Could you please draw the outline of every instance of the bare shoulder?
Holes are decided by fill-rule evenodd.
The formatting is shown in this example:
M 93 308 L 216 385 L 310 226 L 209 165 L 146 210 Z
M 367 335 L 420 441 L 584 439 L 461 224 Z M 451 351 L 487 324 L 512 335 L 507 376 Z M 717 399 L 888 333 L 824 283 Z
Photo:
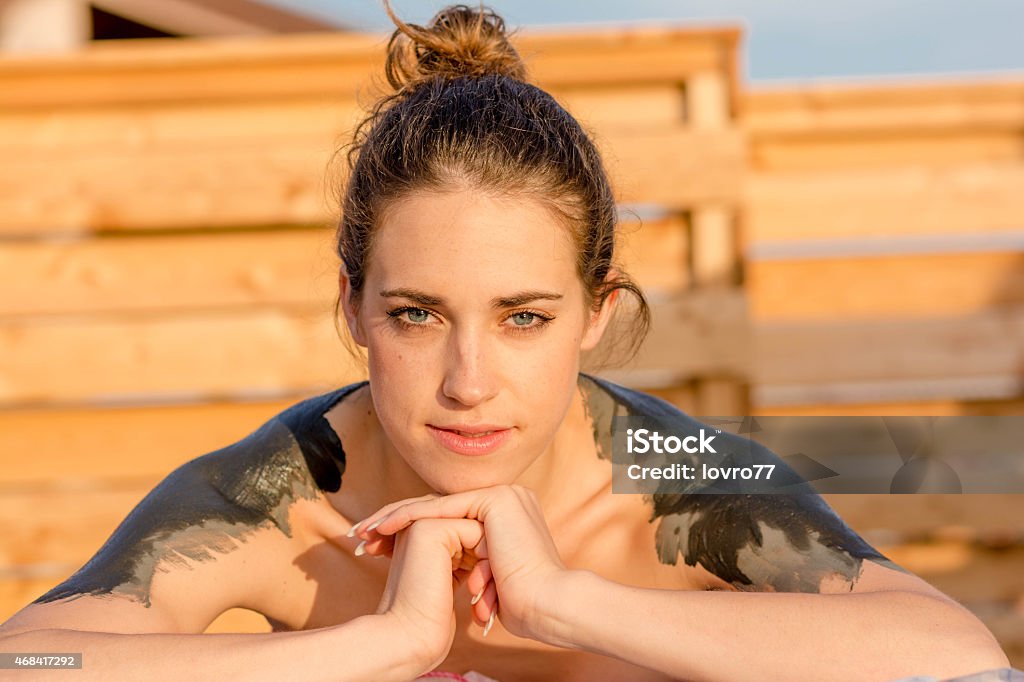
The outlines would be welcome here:
M 272 418 L 247 437 L 224 448 L 192 460 L 172 472 L 137 505 L 90 560 L 72 576 L 37 599 L 3 626 L 4 630 L 64 627 L 123 632 L 165 631 L 178 632 L 202 631 L 221 612 L 236 605 L 259 609 L 255 597 L 274 574 L 273 566 L 285 561 L 297 548 L 294 508 L 297 502 L 319 500 L 323 490 L 338 490 L 344 468 L 343 451 L 335 433 L 321 416 L 341 395 L 337 392 L 304 401 Z

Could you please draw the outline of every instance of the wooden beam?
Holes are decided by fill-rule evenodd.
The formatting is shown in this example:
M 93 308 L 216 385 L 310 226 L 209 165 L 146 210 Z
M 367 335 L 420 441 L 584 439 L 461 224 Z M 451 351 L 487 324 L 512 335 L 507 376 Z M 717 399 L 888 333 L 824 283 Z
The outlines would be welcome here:
M 154 144 L 135 150 L 70 149 L 58 154 L 38 154 L 0 162 L 0 184 L 8 188 L 0 197 L 0 235 L 81 234 L 99 230 L 123 230 L 326 224 L 335 222 L 339 211 L 331 187 L 344 178 L 343 158 L 333 165 L 328 164 L 333 146 L 328 135 L 294 132 L 269 138 L 197 139 L 188 144 Z M 734 201 L 739 196 L 744 162 L 742 140 L 736 132 L 699 134 L 678 127 L 662 130 L 610 130 L 600 143 L 621 201 L 683 207 L 709 201 Z
M 85 0 L 0 0 L 0 54 L 22 53 L 33 56 L 49 53 L 65 53 L 76 51 L 89 40 L 89 23 L 88 6 Z
M 744 125 L 757 140 L 775 136 L 802 137 L 827 133 L 837 137 L 849 133 L 880 132 L 918 134 L 923 131 L 944 131 L 1020 130 L 1024 114 L 1024 85 L 1019 78 L 978 77 L 969 80 L 937 79 L 927 82 L 920 80 L 884 83 L 832 84 L 772 87 L 760 86 L 743 93 Z
M 948 167 L 907 166 L 892 168 L 751 174 L 746 179 L 749 241 L 799 240 L 813 238 L 939 234 L 985 231 L 1019 231 L 1024 213 L 1024 163 L 974 163 Z
M 338 261 L 335 249 L 333 228 L 246 231 L 157 233 L 132 236 L 114 236 L 77 240 L 24 240 L 0 241 L 0 271 L 7 274 L 6 296 L 0 304 L 0 321 L 14 316 L 223 310 L 228 307 L 273 307 L 316 304 L 329 311 L 337 295 Z M 625 268 L 646 291 L 659 296 L 681 293 L 688 285 L 686 226 L 679 213 L 664 218 L 622 223 L 618 256 Z
M 338 30 L 338 26 L 323 20 L 319 20 L 264 3 L 247 0 L 207 0 L 200 2 L 189 0 L 91 0 L 92 4 L 108 12 L 120 15 L 138 23 L 156 27 L 167 32 L 188 36 L 235 35 L 263 35 L 279 33 L 305 32 Z
M 878 531 L 886 531 L 894 541 L 953 533 L 957 528 L 970 537 L 1001 534 L 1018 535 L 1024 531 L 1024 495 L 1002 494 L 971 494 L 963 495 L 941 494 L 892 495 L 882 494 L 864 495 L 844 494 L 825 494 L 824 498 L 849 525 L 860 533 L 881 535 Z
M 744 294 L 739 288 L 721 290 L 693 291 L 661 301 L 652 301 L 652 326 L 648 337 L 635 359 L 624 366 L 601 370 L 601 375 L 623 384 L 639 388 L 668 389 L 696 377 L 715 376 L 743 377 L 749 375 L 751 359 L 750 333 Z
M 164 41 L 146 45 L 94 45 L 73 59 L 19 60 L 5 59 L 0 74 L 0 111 L 21 107 L 53 107 L 139 104 L 149 102 L 198 102 L 299 96 L 348 97 L 359 87 L 366 87 L 372 74 L 383 73 L 384 34 L 340 34 L 318 33 L 262 37 L 259 41 L 228 39 L 190 42 Z M 523 30 L 515 42 L 539 85 L 544 88 L 671 81 L 680 84 L 693 74 L 718 69 L 735 81 L 731 66 L 740 31 L 735 28 L 684 29 L 629 28 L 594 31 L 557 33 Z
M 13 316 L 202 310 L 214 310 L 235 306 L 264 307 L 317 304 L 329 311 L 338 290 L 338 256 L 334 253 L 333 230 L 324 229 L 213 233 L 199 232 L 76 240 L 0 241 L 0 270 L 9 278 L 0 308 L 0 321 Z
M 0 405 L 21 406 L 79 403 L 116 404 L 189 400 L 248 399 L 314 392 L 361 378 L 364 372 L 347 353 L 333 326 L 331 314 L 320 306 L 270 310 L 236 310 L 128 315 L 107 318 L 67 317 L 25 319 L 0 325 Z
M 1024 389 L 1024 306 L 1009 306 L 968 315 L 938 318 L 875 320 L 828 323 L 795 322 L 759 323 L 754 327 L 754 383 L 760 387 L 776 385 L 807 386 L 848 382 L 881 382 L 905 380 L 972 380 L 979 377 L 1003 378 L 1008 383 Z
M 757 415 L 800 416 L 897 416 L 1024 415 L 1024 399 L 994 400 L 968 400 L 939 399 L 897 402 L 832 403 L 796 404 L 767 406 L 763 405 L 755 407 L 752 414 Z
M 766 321 L 815 321 L 905 317 L 927 317 L 964 315 L 993 307 L 1024 304 L 1024 253 L 1014 252 L 906 255 L 788 260 L 748 261 L 746 269 L 751 313 L 755 319 Z
M 734 211 L 722 206 L 702 206 L 691 211 L 690 237 L 691 265 L 693 273 L 693 284 L 697 287 L 731 287 L 737 283 L 740 257 Z
M 304 397 L 298 394 L 287 398 L 246 402 L 224 402 L 98 407 L 60 407 L 0 410 L 0 452 L 5 453 L 4 467 L 0 467 L 0 491 L 16 488 L 55 489 L 94 484 L 98 481 L 157 481 L 188 460 L 240 440 L 269 419 Z

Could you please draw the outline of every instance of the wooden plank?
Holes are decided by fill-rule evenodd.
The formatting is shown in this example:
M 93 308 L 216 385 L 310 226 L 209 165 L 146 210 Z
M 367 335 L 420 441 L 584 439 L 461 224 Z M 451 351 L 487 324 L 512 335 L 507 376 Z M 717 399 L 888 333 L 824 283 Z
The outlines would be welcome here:
M 384 35 L 336 33 L 269 36 L 257 40 L 215 39 L 188 41 L 146 41 L 159 44 L 91 45 L 76 56 L 24 59 L 5 57 L 0 64 L 0 109 L 47 106 L 51 107 L 152 102 L 182 102 L 294 96 L 318 94 L 327 99 L 349 94 L 372 74 L 382 74 Z M 740 33 L 738 28 L 668 29 L 637 27 L 562 33 L 523 30 L 514 41 L 541 87 L 619 82 L 683 81 L 693 72 L 730 68 L 730 54 L 735 52 Z
M 723 206 L 705 206 L 694 209 L 691 213 L 691 224 L 690 228 L 693 278 L 694 286 L 705 287 L 728 287 L 736 284 L 740 256 L 733 212 Z
M 641 221 L 624 218 L 619 225 L 620 243 L 616 246 L 617 258 L 621 259 L 621 266 L 640 286 L 646 293 L 655 296 L 672 296 L 683 292 L 690 285 L 691 275 L 688 265 L 688 254 L 687 225 L 683 214 L 675 213 L 661 218 Z
M 686 81 L 686 111 L 688 124 L 696 130 L 722 130 L 731 124 L 732 105 L 730 101 L 730 86 L 727 74 L 718 69 L 694 73 Z
M 831 382 L 893 381 L 903 379 L 961 379 L 977 377 L 1004 377 L 1021 382 L 1020 369 L 1024 360 L 1024 306 L 1008 306 L 970 315 L 922 319 L 872 320 L 846 323 L 762 322 L 754 327 L 754 382 L 760 385 L 783 384 L 817 384 Z
M 695 381 L 696 406 L 695 416 L 705 415 L 710 416 L 743 416 L 749 412 L 749 400 L 746 387 L 742 381 L 732 378 L 707 378 Z
M 977 231 L 1020 230 L 1024 213 L 1024 163 L 974 163 L 945 168 L 914 166 L 887 169 L 817 172 L 754 173 L 747 177 L 747 233 L 749 242 L 817 238 L 959 233 Z
M 226 141 L 241 141 L 251 145 L 266 144 L 282 137 L 287 144 L 301 130 L 301 139 L 319 139 L 324 146 L 328 146 L 356 124 L 363 112 L 351 94 L 344 99 L 334 100 L 311 96 L 282 99 L 254 98 L 244 101 L 149 104 L 131 107 L 117 106 L 5 111 L 0 116 L 0 153 L 7 164 L 22 161 L 9 155 L 21 153 L 49 157 L 54 155 L 58 161 L 68 156 L 110 153 L 110 149 L 141 154 L 153 150 L 184 145 L 220 144 Z
M 753 409 L 753 415 L 802 416 L 893 416 L 1024 415 L 1024 400 L 947 400 L 892 402 L 871 402 L 858 404 L 842 403 L 797 404 L 785 405 L 756 405 Z
M 253 311 L 246 310 L 91 318 L 62 317 L 24 319 L 0 325 L 0 404 L 27 406 L 55 402 L 118 402 L 199 400 L 276 396 L 315 391 L 361 378 L 363 372 L 342 346 L 327 310 L 320 307 Z
M 694 290 L 673 298 L 652 301 L 652 325 L 647 339 L 635 358 L 622 366 L 602 369 L 601 375 L 625 385 L 659 389 L 668 389 L 696 377 L 716 376 L 727 377 L 742 377 L 749 375 L 751 359 L 750 333 L 744 294 L 740 288 L 719 290 Z
M 1023 252 L 908 255 L 881 257 L 747 261 L 746 270 L 751 315 L 758 320 L 848 320 L 852 318 L 913 317 L 966 314 L 989 307 L 1024 303 L 1024 256 Z
M 599 144 L 619 201 L 634 203 L 650 203 L 673 209 L 687 208 L 708 203 L 734 204 L 742 197 L 746 163 L 745 142 L 738 131 L 695 132 L 680 128 L 614 133 L 609 132 Z
M 890 542 L 946 534 L 959 530 L 973 536 L 1015 535 L 1024 532 L 1024 495 L 1008 494 L 968 494 L 964 495 L 942 494 L 891 495 L 883 494 L 824 494 L 825 501 L 855 530 L 881 539 L 888 537 Z
M 330 149 L 319 136 L 307 139 L 297 134 L 291 140 L 276 138 L 264 145 L 243 141 L 152 149 L 143 154 L 122 151 L 68 156 L 55 166 L 53 160 L 40 155 L 21 160 L 15 165 L 0 165 L 0 211 L 3 215 L 0 234 L 78 233 L 102 229 L 171 229 L 296 224 L 303 225 L 324 224 L 334 210 L 323 182 Z
M 88 6 L 76 0 L 48 0 L 42 1 L 4 1 L 2 9 L 4 18 L 0 24 L 0 50 L 6 53 L 21 52 L 32 54 L 51 52 L 66 52 L 79 49 L 90 37 L 90 26 Z
M 54 408 L 0 410 L 0 452 L 4 453 L 0 474 L 0 491 L 15 486 L 60 486 L 107 479 L 156 480 L 190 459 L 233 443 L 255 430 L 264 422 L 304 397 L 297 395 L 289 398 L 235 403 L 225 402 L 151 406 Z
M 744 126 L 759 138 L 775 135 L 800 135 L 819 132 L 846 133 L 853 131 L 912 131 L 1008 129 L 1019 130 L 1024 111 L 1024 83 L 1019 79 L 973 78 L 969 80 L 944 80 L 861 84 L 823 84 L 808 86 L 756 87 L 743 94 Z
M 108 237 L 79 240 L 0 241 L 0 270 L 6 274 L 5 294 L 0 301 L 0 320 L 3 316 L 78 313 L 132 312 L 262 305 L 299 305 L 314 302 L 330 307 L 337 293 L 337 257 L 334 250 L 332 229 L 308 229 L 246 232 L 168 234 Z
M 77 154 L 70 153 L 58 159 L 37 155 L 0 166 L 0 212 L 0 235 L 34 235 L 68 232 L 74 234 L 98 230 L 210 228 L 290 224 L 319 225 L 336 222 L 338 211 L 331 189 L 346 173 L 343 156 L 329 163 L 333 146 L 324 136 L 295 133 L 266 140 L 233 140 L 152 147 L 143 152 L 125 150 Z M 601 139 L 601 147 L 622 201 L 678 207 L 709 201 L 734 201 L 738 198 L 745 159 L 742 139 L 737 132 L 694 133 L 677 126 L 661 129 L 610 130 Z
M 931 133 L 923 130 L 909 131 L 896 135 L 885 132 L 858 131 L 846 133 L 808 133 L 801 136 L 750 138 L 751 167 L 760 172 L 796 171 L 847 171 L 907 165 L 909 163 L 932 166 L 947 166 L 959 164 L 1020 162 L 1024 156 L 1024 137 L 1018 129 L 989 131 L 972 129 L 954 134 L 944 130 Z
M 527 61 L 532 75 L 542 87 L 564 83 L 576 84 L 622 82 L 683 81 L 697 73 L 715 70 L 725 72 L 730 80 L 738 79 L 729 57 L 737 50 L 741 30 L 735 27 L 667 28 L 637 26 L 601 31 L 548 32 L 523 30 L 515 46 Z
M 1017 401 L 1024 392 L 1020 378 L 1014 374 L 1004 373 L 997 375 L 928 379 L 893 379 L 869 381 L 831 381 L 811 383 L 754 384 L 751 390 L 751 400 L 760 410 L 771 411 L 778 409 L 801 409 L 805 406 L 850 406 L 858 404 L 865 406 L 929 402 L 996 403 Z
M 634 129 L 652 126 L 663 127 L 682 125 L 685 119 L 684 95 L 677 82 L 647 84 L 635 83 L 623 83 L 612 86 L 566 87 L 551 92 L 561 105 L 588 129 L 600 131 L 611 129 Z
M 27 567 L 50 566 L 56 571 L 73 571 L 91 557 L 131 510 L 158 481 L 151 481 L 119 487 L 98 485 L 88 489 L 54 490 L 6 490 L 0 494 L 0 526 L 5 529 L 0 538 L 0 567 Z

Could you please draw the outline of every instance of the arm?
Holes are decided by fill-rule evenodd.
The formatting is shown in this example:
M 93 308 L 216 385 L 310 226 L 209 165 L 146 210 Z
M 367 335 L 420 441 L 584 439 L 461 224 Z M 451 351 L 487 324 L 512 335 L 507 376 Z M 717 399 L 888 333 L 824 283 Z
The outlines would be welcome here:
M 298 677 L 304 680 L 408 680 L 428 669 L 430 665 L 411 647 L 395 640 L 396 629 L 384 614 L 357 618 L 342 625 L 303 632 L 243 635 L 163 634 L 130 634 L 80 631 L 76 629 L 39 629 L 8 634 L 0 630 L 0 652 L 83 652 L 83 667 L 74 678 L 85 680 L 129 679 L 143 675 L 151 680 L 210 679 L 283 680 Z M 33 679 L 48 679 L 45 673 L 65 679 L 66 672 L 36 670 Z
M 558 646 L 603 654 L 679 677 L 697 680 L 731 680 L 749 677 L 754 669 L 760 679 L 889 680 L 908 675 L 933 674 L 941 678 L 1008 665 L 1007 659 L 985 627 L 972 614 L 934 588 L 890 562 L 849 529 L 818 495 L 710 495 L 664 496 L 656 500 L 654 521 L 660 517 L 657 552 L 662 563 L 675 564 L 679 555 L 691 566 L 700 564 L 726 591 L 637 589 L 605 580 L 590 572 L 565 569 L 550 542 L 538 506 L 528 489 L 498 486 L 429 500 L 409 500 L 391 504 L 355 526 L 370 553 L 388 553 L 388 536 L 418 519 L 472 517 L 483 521 L 487 538 L 488 577 L 494 580 L 497 611 L 499 620 L 514 634 Z M 501 523 L 487 524 L 491 515 Z
M 398 608 L 386 608 L 333 627 L 302 632 L 249 635 L 206 635 L 201 632 L 225 609 L 240 606 L 262 612 L 268 596 L 277 594 L 283 581 L 277 567 L 290 565 L 306 547 L 295 532 L 293 506 L 303 498 L 312 499 L 318 494 L 292 438 L 273 421 L 249 439 L 181 466 L 144 498 L 84 567 L 0 626 L 0 652 L 83 652 L 83 679 L 128 679 L 141 676 L 156 679 L 279 679 L 398 680 L 413 678 L 436 662 L 438 642 L 412 630 Z M 440 600 L 438 610 L 451 612 L 450 558 L 446 552 L 434 560 L 445 572 L 411 574 L 392 589 L 412 585 L 414 594 L 429 592 Z M 445 552 L 439 543 L 426 543 L 426 551 Z
M 756 670 L 758 679 L 889 680 L 911 675 L 930 674 L 942 679 L 966 673 L 1007 666 L 1007 659 L 986 629 L 969 612 L 948 599 L 895 580 L 891 590 L 882 588 L 892 571 L 870 563 L 863 582 L 878 583 L 878 590 L 842 594 L 754 593 L 731 591 L 675 591 L 644 589 L 617 584 L 587 572 L 571 571 L 551 585 L 541 628 L 549 644 L 609 655 L 680 678 L 699 680 L 741 680 Z

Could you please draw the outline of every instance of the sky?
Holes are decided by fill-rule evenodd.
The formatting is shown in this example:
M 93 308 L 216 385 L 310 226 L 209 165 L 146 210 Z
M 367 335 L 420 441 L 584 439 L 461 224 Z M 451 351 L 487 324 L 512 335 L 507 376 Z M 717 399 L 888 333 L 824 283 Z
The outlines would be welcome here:
M 864 77 L 929 75 L 940 77 L 982 73 L 1024 77 L 1024 0 L 486 0 L 513 26 L 593 25 L 675 22 L 684 25 L 739 23 L 745 27 L 745 78 L 752 83 Z M 340 22 L 355 28 L 377 31 L 387 31 L 391 25 L 379 0 L 264 0 L 276 5 Z M 397 12 L 406 20 L 423 23 L 448 1 L 392 0 Z

